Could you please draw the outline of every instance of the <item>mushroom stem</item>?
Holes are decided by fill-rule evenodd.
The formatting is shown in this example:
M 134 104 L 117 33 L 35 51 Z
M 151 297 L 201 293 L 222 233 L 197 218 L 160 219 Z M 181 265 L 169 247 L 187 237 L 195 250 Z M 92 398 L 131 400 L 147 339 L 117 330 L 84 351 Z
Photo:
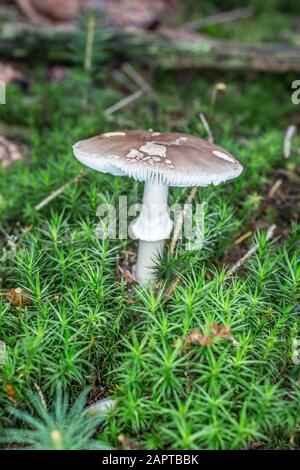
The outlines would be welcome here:
M 137 280 L 141 285 L 145 285 L 149 283 L 153 284 L 155 280 L 154 268 L 157 262 L 158 258 L 162 255 L 164 247 L 165 241 L 169 237 L 173 227 L 173 223 L 169 215 L 168 206 L 168 186 L 160 184 L 146 182 L 145 184 L 142 209 L 140 215 L 131 225 L 130 229 L 135 238 L 140 240 L 139 244 L 138 257 L 136 268 L 135 276 Z
M 154 268 L 159 258 L 162 254 L 164 249 L 165 240 L 154 241 L 152 242 L 148 242 L 141 240 L 139 241 L 138 256 L 135 272 L 135 277 L 137 281 L 140 285 L 155 284 L 155 273 Z

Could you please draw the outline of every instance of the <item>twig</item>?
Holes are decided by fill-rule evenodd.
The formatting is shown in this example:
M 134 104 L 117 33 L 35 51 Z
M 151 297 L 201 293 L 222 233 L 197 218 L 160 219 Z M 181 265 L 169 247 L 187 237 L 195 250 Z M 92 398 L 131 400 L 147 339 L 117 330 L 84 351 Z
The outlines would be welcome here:
M 188 209 L 184 209 L 181 213 L 176 222 L 174 229 L 172 238 L 170 244 L 170 254 L 173 255 L 176 249 L 177 243 L 179 239 L 186 214 L 187 210 Z M 210 128 L 209 123 L 202 112 L 199 116 L 208 136 L 207 140 L 211 143 L 213 143 L 213 135 Z M 169 298 L 173 292 L 180 282 L 181 280 L 178 275 L 173 282 L 168 288 L 166 292 L 166 298 Z M 197 193 L 199 187 L 193 187 L 190 192 L 186 200 L 185 205 L 191 204 Z
M 227 23 L 241 19 L 247 18 L 253 15 L 254 11 L 251 7 L 247 7 L 243 8 L 239 8 L 226 12 L 222 12 L 206 17 L 197 19 L 186 24 L 182 26 L 182 29 L 186 31 L 194 31 L 208 26 Z
M 40 398 L 41 402 L 45 409 L 46 410 L 47 410 L 47 406 L 46 401 L 41 389 L 37 383 L 34 383 L 34 386 L 37 391 Z
M 74 184 L 79 183 L 85 173 L 83 169 L 77 176 L 68 182 L 67 183 L 51 193 L 51 194 L 44 199 L 38 204 L 35 207 L 36 210 L 39 211 L 42 209 L 56 198 L 63 192 L 67 189 Z
M 283 181 L 282 179 L 278 179 L 273 185 L 270 190 L 267 197 L 270 199 L 272 199 L 280 187 L 282 185 Z
M 199 116 L 200 119 L 206 132 L 208 136 L 207 139 L 209 143 L 213 143 L 214 142 L 213 135 L 211 131 L 210 127 L 206 118 L 204 114 L 202 113 L 200 113 Z
M 170 245 L 170 254 L 174 254 L 178 240 L 180 235 L 184 220 L 187 211 L 185 210 L 181 212 L 181 213 L 174 228 L 173 236 Z M 213 136 L 210 127 L 206 118 L 203 113 L 200 113 L 199 116 L 208 136 L 207 140 L 211 143 L 213 143 Z M 185 205 L 191 204 L 193 200 L 197 193 L 198 189 L 197 187 L 193 187 L 189 194 L 187 199 L 185 203 Z
M 125 63 L 122 67 L 123 71 L 142 89 L 147 93 L 149 94 L 153 94 L 154 92 L 152 88 L 140 73 L 138 73 L 134 67 L 130 64 L 129 63 Z
M 165 293 L 165 300 L 168 300 L 171 296 L 175 289 L 180 283 L 181 279 L 179 276 L 177 276 L 174 281 L 167 289 Z
M 94 16 L 90 16 L 88 20 L 86 45 L 84 61 L 84 69 L 86 72 L 90 72 L 92 67 L 92 63 L 93 49 L 95 33 L 96 22 Z
M 234 241 L 235 245 L 239 245 L 240 244 L 245 240 L 251 236 L 253 232 L 251 231 L 249 231 L 245 233 L 236 240 Z
M 129 95 L 108 108 L 104 112 L 105 116 L 108 116 L 116 112 L 130 104 L 141 97 L 144 93 L 153 95 L 154 91 L 151 87 L 146 81 L 129 63 L 125 63 L 122 67 L 122 69 L 140 88 Z
M 184 221 L 185 218 L 187 214 L 187 209 L 186 207 L 179 215 L 175 225 L 172 238 L 170 243 L 170 247 L 169 251 L 172 256 L 175 252 L 177 243 L 179 239 Z M 187 199 L 186 200 L 185 205 L 191 204 L 198 190 L 198 187 L 193 187 L 189 194 Z
M 284 176 L 290 180 L 291 182 L 300 184 L 300 179 L 297 175 L 297 174 L 291 171 L 289 171 L 284 169 L 280 169 L 279 168 L 278 173 Z
M 242 265 L 258 250 L 258 246 L 259 245 L 255 244 L 246 252 L 246 254 L 235 263 L 228 272 L 227 275 L 230 276 L 236 272 L 240 267 Z M 272 239 L 274 235 L 276 228 L 277 228 L 275 224 L 272 224 L 268 229 L 266 237 L 266 241 L 268 241 Z
M 124 88 L 126 88 L 129 92 L 133 93 L 132 92 L 136 91 L 136 84 L 129 80 L 128 76 L 123 73 L 123 71 L 119 70 L 113 70 L 111 73 L 115 81 Z
M 179 215 L 175 225 L 172 238 L 170 243 L 170 247 L 169 251 L 172 256 L 175 252 L 176 248 L 181 232 L 181 231 L 186 214 L 187 210 L 185 208 Z M 178 274 L 175 279 L 170 285 L 167 289 L 165 293 L 165 302 L 169 299 L 177 286 L 181 283 L 181 278 Z M 188 196 L 186 200 L 185 205 L 191 204 L 198 190 L 198 187 L 193 187 Z
M 175 225 L 172 238 L 170 243 L 170 247 L 169 251 L 171 255 L 174 255 L 176 248 L 181 232 L 185 217 L 186 217 L 187 209 L 186 207 L 179 215 Z M 181 278 L 179 274 L 170 285 L 167 289 L 165 293 L 165 299 L 166 301 L 170 298 L 176 287 L 181 283 Z M 188 196 L 186 200 L 185 205 L 191 204 L 198 190 L 198 187 L 193 187 Z
M 287 129 L 285 134 L 283 152 L 284 152 L 284 156 L 286 159 L 290 157 L 291 152 L 291 148 L 292 140 L 296 134 L 297 129 L 295 125 L 289 125 Z
M 144 93 L 144 92 L 141 88 L 133 93 L 122 99 L 113 105 L 108 108 L 104 111 L 105 116 L 109 116 L 114 113 L 125 107 L 141 97 Z

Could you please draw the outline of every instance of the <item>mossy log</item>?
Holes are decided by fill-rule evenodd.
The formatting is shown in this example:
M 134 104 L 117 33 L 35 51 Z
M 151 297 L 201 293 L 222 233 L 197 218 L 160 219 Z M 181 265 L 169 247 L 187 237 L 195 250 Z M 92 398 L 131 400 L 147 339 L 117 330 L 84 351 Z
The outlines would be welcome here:
M 128 61 L 143 64 L 149 64 L 164 69 L 202 69 L 200 68 L 245 71 L 278 72 L 300 72 L 300 47 L 280 44 L 245 44 L 224 40 L 216 40 L 197 34 L 167 29 L 151 32 L 139 31 L 120 31 L 108 29 L 99 26 L 96 30 L 93 59 L 93 64 L 97 66 L 111 60 L 119 62 Z M 50 63 L 78 63 L 84 55 L 86 35 L 85 31 L 75 27 L 67 30 L 54 28 L 44 28 L 22 23 L 4 23 L 0 28 L 0 58 L 25 60 L 30 62 L 43 61 Z

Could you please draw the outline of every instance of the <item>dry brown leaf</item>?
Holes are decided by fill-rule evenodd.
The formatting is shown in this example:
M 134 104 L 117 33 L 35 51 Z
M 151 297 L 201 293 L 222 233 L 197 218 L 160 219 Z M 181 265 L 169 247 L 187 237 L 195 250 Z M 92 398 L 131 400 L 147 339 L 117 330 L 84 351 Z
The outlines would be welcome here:
M 224 339 L 228 339 L 230 336 L 231 338 L 231 329 L 228 327 L 224 327 L 215 323 L 211 325 L 212 334 L 216 337 L 217 337 Z
M 191 333 L 185 337 L 184 342 L 183 340 L 184 349 L 186 349 L 193 345 L 209 346 L 213 345 L 216 338 L 218 338 L 232 342 L 236 346 L 238 346 L 238 342 L 234 339 L 231 333 L 231 328 L 223 326 L 213 323 L 210 327 L 211 332 L 207 335 L 202 335 L 199 330 L 195 330 Z
M 11 384 L 7 384 L 5 387 L 5 391 L 9 398 L 14 399 L 16 398 L 16 393 L 13 385 Z
M 7 298 L 13 306 L 21 308 L 23 307 L 30 302 L 30 300 L 28 296 L 29 295 L 29 291 L 19 288 L 12 288 L 14 289 L 10 289 L 6 296 Z
M 125 279 L 126 282 L 128 286 L 132 285 L 135 283 L 135 279 L 132 273 L 133 271 L 133 266 L 136 261 L 136 257 L 137 257 L 136 253 L 128 250 L 124 250 L 120 253 L 122 254 L 122 258 L 117 263 L 116 268 L 117 266 L 117 273 L 118 279 Z
M 184 342 L 184 347 L 185 349 L 192 345 L 212 346 L 213 342 L 213 338 L 209 335 L 205 336 L 201 334 L 199 330 L 194 330 L 192 333 L 185 337 Z
M 224 339 L 231 342 L 235 347 L 238 347 L 239 346 L 239 342 L 232 336 L 230 327 L 225 327 L 215 323 L 211 325 L 212 332 L 212 336 L 216 338 L 216 337 L 219 338 Z

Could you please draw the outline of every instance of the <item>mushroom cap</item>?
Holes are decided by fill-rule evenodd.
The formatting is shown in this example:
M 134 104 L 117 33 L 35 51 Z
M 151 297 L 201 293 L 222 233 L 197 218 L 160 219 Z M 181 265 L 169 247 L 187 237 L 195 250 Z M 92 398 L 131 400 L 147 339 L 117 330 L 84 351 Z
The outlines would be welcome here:
M 137 180 L 180 187 L 216 185 L 236 177 L 242 172 L 243 168 L 239 162 L 228 152 L 220 147 L 205 140 L 190 135 L 179 133 L 163 133 L 148 131 L 124 131 L 120 132 L 110 132 L 78 142 L 73 147 L 74 154 L 79 161 L 85 165 L 98 171 L 120 176 L 127 175 Z

